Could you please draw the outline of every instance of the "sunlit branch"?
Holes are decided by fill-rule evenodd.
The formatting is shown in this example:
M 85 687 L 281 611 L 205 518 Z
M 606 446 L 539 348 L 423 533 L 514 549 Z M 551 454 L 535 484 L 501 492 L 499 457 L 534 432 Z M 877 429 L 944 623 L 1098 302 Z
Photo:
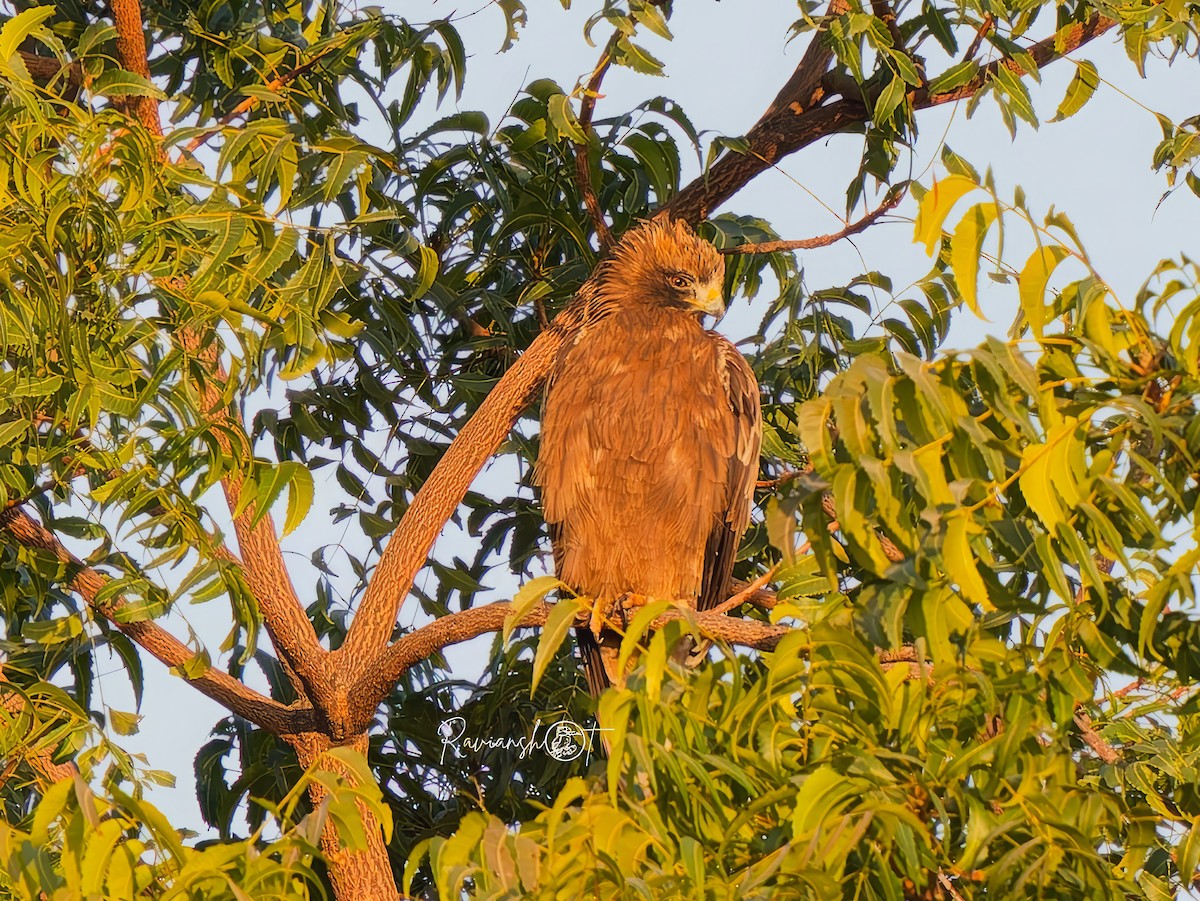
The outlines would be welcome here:
M 902 189 L 893 192 L 882 205 L 863 217 L 835 233 L 806 239 L 776 241 L 744 244 L 728 248 L 722 248 L 720 252 L 728 255 L 753 254 L 760 254 L 825 247 L 863 231 L 876 222 L 879 218 L 899 204 L 907 192 Z
M 585 205 L 596 229 L 601 253 L 606 253 L 613 245 L 613 237 L 605 219 L 592 182 L 588 157 L 589 140 L 593 134 L 592 121 L 596 103 L 604 76 L 611 64 L 614 50 L 619 36 L 619 31 L 610 39 L 589 79 L 583 94 L 578 120 L 580 126 L 588 140 L 574 146 L 576 180 L 581 192 Z
M 70 587 L 116 628 L 165 665 L 183 670 L 198 666 L 199 662 L 195 653 L 160 626 L 148 620 L 126 622 L 119 616 L 126 603 L 121 597 L 96 601 L 109 581 L 108 577 L 85 564 L 65 547 L 57 537 L 19 508 L 11 507 L 0 514 L 0 527 L 23 547 L 48 553 L 67 568 Z M 304 731 L 316 725 L 310 709 L 290 708 L 256 692 L 226 673 L 207 666 L 197 675 L 187 677 L 190 684 L 229 710 L 277 734 L 292 731 Z
M 498 602 L 443 616 L 401 638 L 389 648 L 380 665 L 361 675 L 353 695 L 359 705 L 355 708 L 356 717 L 369 719 L 376 709 L 376 703 L 366 701 L 382 690 L 389 690 L 407 669 L 446 647 L 503 629 L 514 608 L 510 602 Z M 763 650 L 771 650 L 792 628 L 727 616 L 723 612 L 674 609 L 665 612 L 650 624 L 650 629 L 660 629 L 670 621 L 684 619 L 691 621 L 706 637 L 737 645 Z M 536 628 L 545 624 L 552 608 L 551 604 L 543 604 L 524 614 L 516 628 Z M 580 627 L 588 626 L 590 613 L 582 608 L 575 624 Z

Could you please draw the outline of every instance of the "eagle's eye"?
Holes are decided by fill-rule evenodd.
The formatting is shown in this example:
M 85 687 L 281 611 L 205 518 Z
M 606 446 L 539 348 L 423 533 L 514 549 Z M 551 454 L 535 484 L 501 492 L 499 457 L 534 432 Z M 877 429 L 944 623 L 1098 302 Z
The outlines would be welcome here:
M 674 274 L 668 277 L 668 282 L 671 287 L 678 290 L 684 290 L 691 286 L 693 280 L 689 275 L 681 274 Z

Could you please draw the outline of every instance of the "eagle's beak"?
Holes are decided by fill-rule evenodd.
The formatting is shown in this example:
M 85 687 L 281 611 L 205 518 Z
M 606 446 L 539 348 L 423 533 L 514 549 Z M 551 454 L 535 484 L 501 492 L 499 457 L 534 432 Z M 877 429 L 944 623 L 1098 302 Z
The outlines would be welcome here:
M 725 304 L 723 294 L 723 283 L 717 283 L 701 286 L 696 293 L 695 306 L 704 313 L 719 318 L 725 311 Z

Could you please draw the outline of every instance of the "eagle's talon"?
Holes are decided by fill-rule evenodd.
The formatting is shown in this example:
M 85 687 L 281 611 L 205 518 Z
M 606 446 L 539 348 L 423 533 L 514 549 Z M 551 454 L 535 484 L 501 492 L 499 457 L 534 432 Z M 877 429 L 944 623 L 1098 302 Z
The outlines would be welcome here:
M 607 612 L 606 608 L 607 606 L 603 601 L 596 599 L 593 603 L 591 608 L 589 624 L 589 628 L 594 637 L 599 640 L 604 627 Z

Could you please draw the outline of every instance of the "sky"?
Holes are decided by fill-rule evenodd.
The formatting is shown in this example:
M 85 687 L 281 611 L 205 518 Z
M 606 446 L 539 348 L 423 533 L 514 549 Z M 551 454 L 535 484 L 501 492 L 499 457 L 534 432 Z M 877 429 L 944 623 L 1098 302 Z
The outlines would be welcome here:
M 1131 297 L 1161 257 L 1199 254 L 1200 205 L 1193 196 L 1172 196 L 1159 204 L 1167 182 L 1150 169 L 1151 154 L 1161 135 L 1151 109 L 1177 120 L 1196 113 L 1196 60 L 1182 58 L 1172 67 L 1152 60 L 1142 81 L 1113 36 L 1107 34 L 1073 55 L 1095 61 L 1105 79 L 1091 103 L 1071 119 L 1035 130 L 1022 123 L 1014 141 L 987 99 L 969 120 L 961 103 L 922 112 L 913 176 L 926 185 L 941 172 L 935 165 L 943 139 L 980 170 L 991 166 L 1003 199 L 1021 184 L 1030 210 L 1040 217 L 1052 206 L 1067 213 L 1075 223 L 1095 265 L 1123 301 Z M 620 112 L 661 93 L 678 102 L 705 136 L 744 134 L 794 69 L 808 38 L 788 42 L 788 30 L 799 14 L 791 0 L 688 0 L 672 20 L 675 42 L 648 37 L 647 47 L 666 64 L 666 77 L 650 78 L 614 67 L 605 79 L 596 117 Z M 600 50 L 585 43 L 581 30 L 594 5 L 578 1 L 568 12 L 551 0 L 531 0 L 528 25 L 508 54 L 496 54 L 503 38 L 503 17 L 493 3 L 410 0 L 382 4 L 385 11 L 414 20 L 455 18 L 470 55 L 463 97 L 420 110 L 426 122 L 460 110 L 483 109 L 494 127 L 526 82 L 549 76 L 569 91 L 594 65 Z M 784 238 L 807 238 L 843 227 L 844 189 L 856 167 L 860 146 L 854 136 L 839 136 L 792 156 L 742 190 L 723 209 L 767 218 Z M 146 755 L 150 766 L 175 772 L 176 787 L 153 789 L 149 798 L 176 824 L 204 832 L 194 794 L 191 760 L 224 710 L 148 659 L 142 731 L 117 742 Z M 877 269 L 891 275 L 898 288 L 924 276 L 931 264 L 922 247 L 912 243 L 915 204 L 909 199 L 885 221 L 859 237 L 801 255 L 809 288 L 843 284 L 859 273 Z M 982 280 L 980 302 L 990 323 L 959 312 L 948 345 L 967 348 L 989 333 L 1006 333 L 1015 305 L 1015 291 Z M 336 487 L 326 484 L 304 525 L 283 542 L 289 563 L 296 566 L 293 578 L 304 594 L 311 549 L 330 540 L 323 512 L 335 502 Z M 161 623 L 183 638 L 191 628 L 215 651 L 229 624 L 220 602 L 178 610 Z M 1043 84 L 1031 87 L 1041 119 L 1051 119 L 1075 67 L 1065 60 L 1043 69 Z M 769 287 L 752 304 L 737 300 L 719 328 L 736 340 L 751 335 L 771 298 Z M 117 664 L 100 659 L 97 666 L 103 702 L 123 711 L 133 707 Z M 466 674 L 477 670 L 481 644 L 454 652 L 450 659 Z M 458 552 L 459 536 L 445 535 L 434 552 L 446 560 Z M 511 468 L 499 464 L 486 470 L 480 479 L 512 479 Z M 402 623 L 417 623 L 414 603 L 402 611 Z M 510 596 L 513 585 L 498 584 L 496 597 Z

